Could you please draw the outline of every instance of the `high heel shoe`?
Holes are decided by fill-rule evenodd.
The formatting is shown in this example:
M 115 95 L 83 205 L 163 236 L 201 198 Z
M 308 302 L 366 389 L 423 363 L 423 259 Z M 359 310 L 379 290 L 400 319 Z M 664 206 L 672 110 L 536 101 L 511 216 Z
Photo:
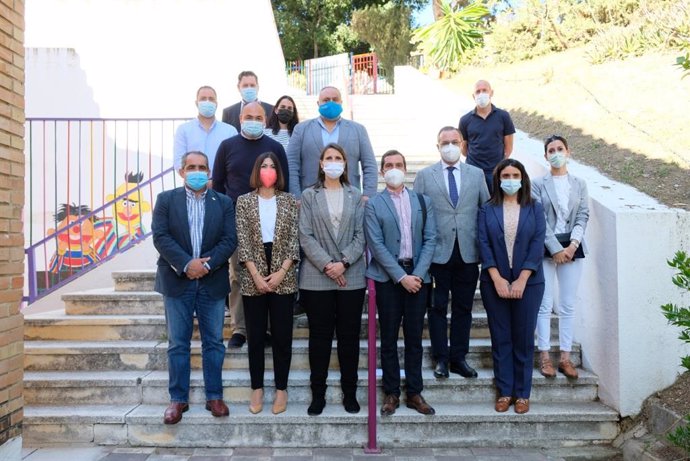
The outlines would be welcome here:
M 275 395 L 274 402 L 272 408 L 272 413 L 276 415 L 285 412 L 287 407 L 288 399 L 287 390 L 276 390 Z
M 252 390 L 250 401 L 249 409 L 250 413 L 255 414 L 260 413 L 263 408 L 263 399 L 264 395 L 263 388 L 259 388 L 261 389 L 256 389 Z

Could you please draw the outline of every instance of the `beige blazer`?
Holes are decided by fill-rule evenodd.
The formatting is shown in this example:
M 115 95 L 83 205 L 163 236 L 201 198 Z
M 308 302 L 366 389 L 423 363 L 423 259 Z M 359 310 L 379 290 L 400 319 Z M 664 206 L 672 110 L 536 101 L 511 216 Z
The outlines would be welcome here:
M 299 239 L 304 255 L 300 268 L 299 281 L 299 288 L 318 291 L 335 290 L 349 290 L 360 289 L 366 286 L 364 275 L 365 267 L 364 249 L 365 245 L 363 226 L 364 209 L 360 192 L 352 186 L 344 186 L 345 199 L 343 205 L 343 215 L 337 236 L 331 223 L 324 189 L 317 187 L 310 187 L 302 192 L 299 220 Z M 322 271 L 330 261 L 341 261 L 344 257 L 351 264 L 344 274 L 348 286 L 341 288 Z

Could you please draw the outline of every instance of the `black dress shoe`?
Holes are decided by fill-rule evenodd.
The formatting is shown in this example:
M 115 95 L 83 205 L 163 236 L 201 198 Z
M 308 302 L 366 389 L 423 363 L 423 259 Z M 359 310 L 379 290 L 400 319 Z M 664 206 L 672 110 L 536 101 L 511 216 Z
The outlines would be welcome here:
M 323 396 L 313 396 L 312 401 L 308 408 L 308 415 L 313 416 L 320 415 L 322 412 L 326 404 L 325 397 Z
M 439 361 L 436 366 L 434 370 L 434 376 L 439 379 L 445 378 L 449 378 L 449 373 L 447 363 L 442 361 Z
M 450 364 L 450 372 L 458 374 L 466 378 L 475 378 L 479 376 L 475 369 L 470 366 L 467 362 L 463 360 L 455 364 Z
M 356 398 L 356 394 L 348 394 L 343 396 L 343 401 L 342 399 L 343 406 L 346 412 L 353 414 L 359 413 L 361 408 Z
M 228 342 L 228 348 L 241 348 L 244 344 L 246 341 L 246 336 L 239 333 L 234 333 Z

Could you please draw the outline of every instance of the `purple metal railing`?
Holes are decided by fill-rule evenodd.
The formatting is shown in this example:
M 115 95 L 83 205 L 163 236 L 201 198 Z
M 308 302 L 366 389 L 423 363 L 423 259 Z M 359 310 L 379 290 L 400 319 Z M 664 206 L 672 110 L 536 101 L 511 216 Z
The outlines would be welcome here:
M 157 193 L 175 186 L 178 181 L 172 168 L 174 131 L 186 118 L 135 119 L 121 118 L 100 119 L 27 118 L 25 127 L 27 159 L 25 189 L 27 199 L 23 217 L 26 243 L 26 288 L 24 300 L 30 304 L 146 238 L 153 204 Z

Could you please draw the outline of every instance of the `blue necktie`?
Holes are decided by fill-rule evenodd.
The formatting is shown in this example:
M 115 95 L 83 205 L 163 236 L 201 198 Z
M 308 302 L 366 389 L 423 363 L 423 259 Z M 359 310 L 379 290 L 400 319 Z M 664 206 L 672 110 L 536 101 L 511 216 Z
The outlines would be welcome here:
M 447 167 L 448 173 L 448 182 L 449 196 L 454 209 L 457 205 L 458 201 L 458 193 L 457 186 L 453 172 L 456 167 L 451 166 Z

